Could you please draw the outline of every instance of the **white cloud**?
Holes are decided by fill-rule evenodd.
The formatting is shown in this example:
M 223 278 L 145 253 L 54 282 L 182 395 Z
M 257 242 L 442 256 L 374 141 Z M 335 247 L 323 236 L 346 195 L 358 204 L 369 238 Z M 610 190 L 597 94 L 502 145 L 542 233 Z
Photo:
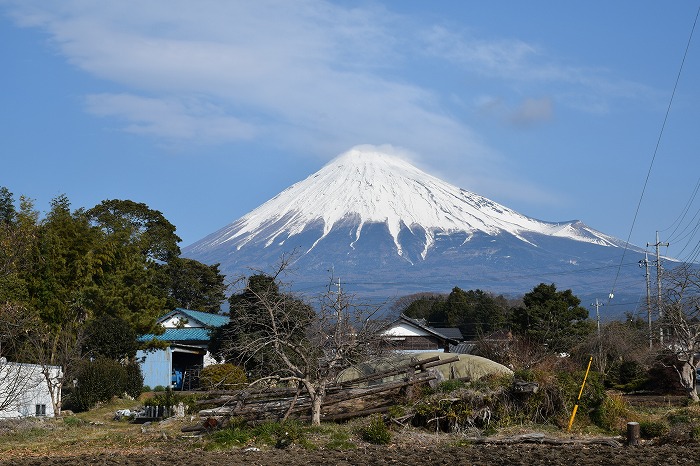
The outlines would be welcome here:
M 96 115 L 113 117 L 126 122 L 125 131 L 178 141 L 207 142 L 222 142 L 252 139 L 257 131 L 253 126 L 234 117 L 225 115 L 217 106 L 194 99 L 186 100 L 148 98 L 127 94 L 93 94 L 86 97 L 86 107 L 89 112 Z
M 554 101 L 565 100 L 593 108 L 604 108 L 593 96 L 588 103 L 581 98 L 595 91 L 621 93 L 627 89 L 624 83 L 610 84 L 593 70 L 556 65 L 535 45 L 513 39 L 472 39 L 444 27 L 420 26 L 379 6 L 347 7 L 321 0 L 190 1 L 180 0 L 157 1 L 125 0 L 98 3 L 91 0 L 64 0 L 55 3 L 38 0 L 15 0 L 12 13 L 18 24 L 44 29 L 59 52 L 74 66 L 106 82 L 105 91 L 86 96 L 86 110 L 127 131 L 159 139 L 161 143 L 182 142 L 201 144 L 247 141 L 284 148 L 289 153 L 305 153 L 330 158 L 359 143 L 394 144 L 431 158 L 435 166 L 459 162 L 475 183 L 497 173 L 508 179 L 507 163 L 466 124 L 468 109 L 456 108 L 454 96 L 462 91 L 476 93 L 482 90 L 444 90 L 428 81 L 411 80 L 411 75 L 427 66 L 425 60 L 437 59 L 448 65 L 457 63 L 459 72 L 488 76 L 515 83 L 545 83 L 554 89 L 550 94 L 527 88 L 514 91 L 520 104 L 512 109 L 495 100 L 502 118 L 523 125 L 551 119 Z M 545 94 L 553 97 L 534 99 L 525 96 Z
M 546 50 L 535 44 L 527 43 L 517 39 L 498 39 L 489 41 L 470 37 L 462 32 L 449 30 L 442 26 L 434 26 L 421 35 L 426 53 L 455 63 L 467 72 L 498 79 L 517 92 L 541 92 L 544 88 L 561 103 L 577 110 L 593 113 L 608 112 L 607 101 L 614 98 L 637 98 L 643 95 L 650 95 L 654 92 L 648 87 L 638 83 L 612 77 L 607 69 L 569 65 L 547 55 Z

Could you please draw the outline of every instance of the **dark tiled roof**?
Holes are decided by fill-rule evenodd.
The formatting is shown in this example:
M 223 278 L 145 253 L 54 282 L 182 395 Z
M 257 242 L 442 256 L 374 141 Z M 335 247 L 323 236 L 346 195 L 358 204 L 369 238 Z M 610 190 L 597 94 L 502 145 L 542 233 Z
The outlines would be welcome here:
M 425 331 L 442 339 L 446 340 L 450 343 L 457 344 L 458 340 L 441 332 L 441 331 L 446 329 L 439 329 L 431 327 L 426 325 L 424 319 L 413 319 L 401 314 L 399 321 L 403 320 Z M 460 329 L 454 329 L 458 331 Z M 461 331 L 460 334 L 461 337 Z
M 476 348 L 476 343 L 472 341 L 459 342 L 461 343 L 454 345 L 449 345 L 449 349 L 451 353 L 466 354 L 472 354 L 472 351 Z
M 463 336 L 459 328 L 453 327 L 451 328 L 429 327 L 436 331 L 448 338 L 449 338 L 461 341 L 463 340 Z

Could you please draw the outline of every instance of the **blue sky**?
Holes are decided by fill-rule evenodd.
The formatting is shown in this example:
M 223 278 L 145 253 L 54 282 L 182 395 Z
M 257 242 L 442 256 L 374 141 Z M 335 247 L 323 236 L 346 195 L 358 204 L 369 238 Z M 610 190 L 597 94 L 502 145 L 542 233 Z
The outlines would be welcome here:
M 187 245 L 240 217 L 357 144 L 388 144 L 409 152 L 417 166 L 452 183 L 543 221 L 579 220 L 608 234 L 627 240 L 699 5 L 697 1 L 490 2 L 446 1 L 185 1 L 0 0 L 0 185 L 34 199 L 39 210 L 46 211 L 52 198 L 65 193 L 76 207 L 91 207 L 108 198 L 132 199 L 164 212 Z M 672 241 L 668 254 L 683 257 L 699 242 L 685 227 L 696 224 L 700 200 L 688 205 L 700 175 L 700 31 L 695 31 L 632 234 L 632 242 L 644 246 L 661 229 L 661 241 Z M 687 210 L 682 229 L 673 223 Z

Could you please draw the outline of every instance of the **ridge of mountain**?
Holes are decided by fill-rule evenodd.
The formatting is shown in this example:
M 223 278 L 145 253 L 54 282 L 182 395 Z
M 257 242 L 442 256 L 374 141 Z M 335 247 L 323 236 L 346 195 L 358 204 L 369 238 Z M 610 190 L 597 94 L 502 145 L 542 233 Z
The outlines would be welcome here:
M 357 215 L 359 223 L 354 235 L 355 242 L 359 239 L 364 225 L 373 222 L 386 223 L 399 255 L 404 253 L 398 237 L 403 225 L 410 230 L 420 226 L 425 232 L 423 259 L 434 243 L 436 232 L 481 232 L 491 235 L 507 232 L 524 241 L 528 241 L 522 233 L 532 232 L 610 246 L 619 246 L 621 241 L 593 229 L 577 220 L 562 222 L 545 222 L 528 217 L 477 194 L 456 187 L 422 171 L 402 159 L 371 148 L 359 146 L 341 155 L 304 180 L 293 185 L 238 220 L 191 246 L 188 250 L 195 251 L 228 243 L 239 249 L 256 240 L 264 231 L 267 247 L 286 234 L 293 235 L 301 233 L 311 225 L 320 222 L 323 226 L 323 233 L 316 242 L 326 237 L 335 226 Z M 277 225 L 273 230 L 268 227 L 272 224 Z
M 497 292 L 522 292 L 541 282 L 573 283 L 588 291 L 602 280 L 600 269 L 610 275 L 626 243 L 592 228 L 580 221 L 550 222 L 534 219 L 484 197 L 452 185 L 415 167 L 407 161 L 371 146 L 357 146 L 334 159 L 315 173 L 291 186 L 239 219 L 183 249 L 183 255 L 207 263 L 220 263 L 222 272 L 230 276 L 249 274 L 251 269 L 268 269 L 278 263 L 281 257 L 294 251 L 294 266 L 304 273 L 293 281 L 303 287 L 327 286 L 330 270 L 363 292 L 396 294 L 423 291 L 444 291 L 456 286 L 470 286 Z M 584 267 L 600 271 L 574 280 L 569 279 Z M 634 260 L 640 249 L 632 246 L 630 258 Z

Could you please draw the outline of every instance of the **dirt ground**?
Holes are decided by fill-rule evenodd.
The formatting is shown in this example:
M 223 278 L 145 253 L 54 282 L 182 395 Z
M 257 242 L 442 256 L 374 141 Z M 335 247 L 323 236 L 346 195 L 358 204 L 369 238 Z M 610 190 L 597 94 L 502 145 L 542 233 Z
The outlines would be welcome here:
M 288 466 L 337 465 L 389 465 L 393 464 L 412 465 L 578 465 L 681 465 L 696 464 L 700 455 L 700 445 L 673 445 L 625 447 L 566 445 L 560 446 L 526 444 L 518 445 L 420 446 L 412 448 L 403 448 L 396 446 L 369 446 L 348 451 L 326 450 L 309 451 L 301 449 L 284 450 L 272 449 L 261 451 L 238 449 L 222 452 L 189 451 L 149 452 L 122 454 L 114 451 L 97 454 L 71 456 L 69 451 L 55 456 L 46 456 L 0 459 L 0 466 L 102 465 L 165 466 L 189 465 L 194 466 L 251 465 L 284 465 Z

